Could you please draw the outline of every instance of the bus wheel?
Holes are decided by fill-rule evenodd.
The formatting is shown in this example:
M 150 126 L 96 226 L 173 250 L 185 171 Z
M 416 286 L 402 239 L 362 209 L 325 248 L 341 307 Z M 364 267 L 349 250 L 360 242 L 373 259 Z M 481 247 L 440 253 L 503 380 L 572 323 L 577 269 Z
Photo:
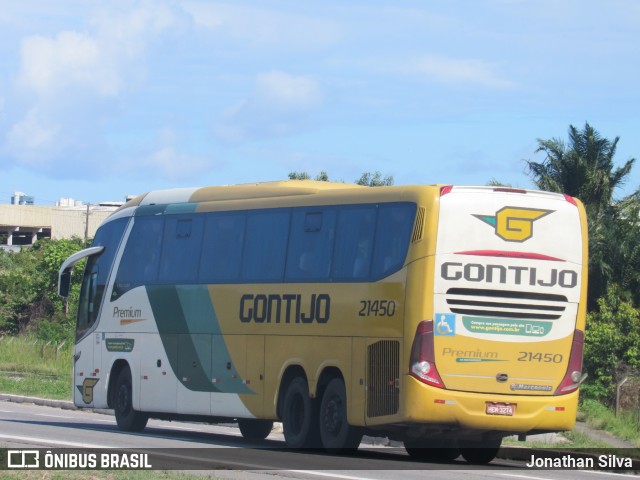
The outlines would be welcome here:
M 243 437 L 248 440 L 265 440 L 273 428 L 273 422 L 268 420 L 250 419 L 239 419 L 238 423 L 240 431 Z
M 114 408 L 116 420 L 119 429 L 125 431 L 138 432 L 144 429 L 148 420 L 148 416 L 141 412 L 134 410 L 132 404 L 132 384 L 131 373 L 129 367 L 125 367 L 121 371 L 117 379 L 115 387 L 115 401 Z
M 404 445 L 408 455 L 416 460 L 438 462 L 448 462 L 454 460 L 460 455 L 460 451 L 455 441 L 438 439 L 439 440 L 431 439 L 427 440 L 423 439 L 418 439 L 414 440 L 405 440 Z
M 362 438 L 362 430 L 349 424 L 347 420 L 347 413 L 346 392 L 344 382 L 339 378 L 334 378 L 328 384 L 323 395 L 320 410 L 320 420 L 319 425 L 322 444 L 325 449 L 331 451 L 338 451 L 353 450 L 357 449 Z
M 466 461 L 471 464 L 482 465 L 491 462 L 496 456 L 499 450 L 502 439 L 487 439 L 487 440 L 475 442 L 463 441 L 459 442 L 461 454 Z
M 317 402 L 313 401 L 309 396 L 309 392 L 308 385 L 305 379 L 297 376 L 289 385 L 286 391 L 284 400 L 282 413 L 283 431 L 286 443 L 291 448 L 317 448 L 319 445 L 319 438 L 317 420 Z

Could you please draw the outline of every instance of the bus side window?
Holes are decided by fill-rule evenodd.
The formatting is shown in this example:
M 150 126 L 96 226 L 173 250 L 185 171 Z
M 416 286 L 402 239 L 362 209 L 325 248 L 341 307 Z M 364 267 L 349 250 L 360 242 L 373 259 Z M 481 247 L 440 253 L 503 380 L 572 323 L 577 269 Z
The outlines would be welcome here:
M 339 281 L 359 280 L 364 281 L 369 277 L 370 271 L 376 220 L 376 207 L 372 205 L 341 207 L 338 214 L 336 238 L 332 274 L 333 279 Z
M 330 273 L 335 232 L 336 214 L 335 209 L 326 208 L 322 210 L 301 208 L 293 211 L 287 261 L 286 277 L 288 281 L 307 280 L 327 280 Z
M 175 216 L 167 216 L 165 222 L 164 235 L 160 260 L 159 282 L 173 284 L 188 284 L 196 282 L 202 240 L 203 224 L 202 215 L 189 217 Z
M 160 257 L 164 223 L 164 216 L 143 216 L 136 217 L 124 251 L 119 266 L 112 295 L 112 301 L 131 289 L 146 284 L 153 284 L 157 282 L 159 262 Z
M 283 281 L 285 262 L 289 231 L 289 219 L 290 213 L 289 209 L 277 209 L 279 210 L 256 211 L 249 213 L 247 220 L 247 233 L 245 239 L 242 273 L 243 280 L 247 282 L 258 282 Z
M 212 213 L 207 215 L 204 227 L 204 234 L 198 278 L 200 282 L 211 283 L 234 282 L 240 279 L 243 246 L 245 235 L 246 213 Z
M 378 278 L 386 276 L 398 270 L 403 266 L 409 244 L 416 208 L 415 204 L 382 204 L 379 208 L 376 231 L 376 237 L 372 271 L 373 278 Z

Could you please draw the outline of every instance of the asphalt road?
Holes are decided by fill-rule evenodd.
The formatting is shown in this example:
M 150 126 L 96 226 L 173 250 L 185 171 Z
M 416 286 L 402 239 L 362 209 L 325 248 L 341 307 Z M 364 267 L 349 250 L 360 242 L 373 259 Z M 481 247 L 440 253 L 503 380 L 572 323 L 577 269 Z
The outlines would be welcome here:
M 85 411 L 64 410 L 30 404 L 0 402 L 0 448 L 23 449 L 51 448 L 62 449 L 66 452 L 101 452 L 105 449 L 131 449 L 125 451 L 149 453 L 153 468 L 185 470 L 198 470 L 199 474 L 214 471 L 217 478 L 252 479 L 272 479 L 276 477 L 307 479 L 333 478 L 355 480 L 385 480 L 396 479 L 411 480 L 424 478 L 478 480 L 489 478 L 543 480 L 563 480 L 621 478 L 617 473 L 576 469 L 546 470 L 526 467 L 525 462 L 496 459 L 488 466 L 468 466 L 462 459 L 446 464 L 415 462 L 400 449 L 362 445 L 355 454 L 344 456 L 312 451 L 308 452 L 292 451 L 285 448 L 282 433 L 272 433 L 266 441 L 252 443 L 245 441 L 234 426 L 194 424 L 151 420 L 143 433 L 133 434 L 119 431 L 112 416 Z M 640 476 L 626 475 L 622 478 L 640 478 Z

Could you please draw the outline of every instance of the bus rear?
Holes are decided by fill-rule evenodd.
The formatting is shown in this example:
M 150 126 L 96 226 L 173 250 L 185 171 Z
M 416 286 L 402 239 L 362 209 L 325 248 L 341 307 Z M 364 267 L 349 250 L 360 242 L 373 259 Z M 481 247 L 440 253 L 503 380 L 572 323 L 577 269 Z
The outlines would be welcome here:
M 587 252 L 587 236 L 584 209 L 578 200 L 560 194 L 490 187 L 442 187 L 440 194 L 439 221 L 433 266 L 434 294 L 429 307 L 433 317 L 416 325 L 411 354 L 408 395 L 423 400 L 408 403 L 407 416 L 415 421 L 455 428 L 457 437 L 473 439 L 479 447 L 491 436 L 498 440 L 504 435 L 569 430 L 575 423 L 579 384 L 582 380 L 582 348 L 584 337 Z

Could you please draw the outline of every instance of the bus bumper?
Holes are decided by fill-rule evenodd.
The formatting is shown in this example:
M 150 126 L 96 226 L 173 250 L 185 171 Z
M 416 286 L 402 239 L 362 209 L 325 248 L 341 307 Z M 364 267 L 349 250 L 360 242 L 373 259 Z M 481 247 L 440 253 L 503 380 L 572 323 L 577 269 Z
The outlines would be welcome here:
M 411 424 L 433 424 L 470 429 L 525 433 L 533 431 L 564 431 L 574 429 L 578 400 L 578 391 L 565 395 L 554 396 L 514 395 L 463 392 L 440 389 L 423 384 L 410 375 L 405 378 L 404 421 Z M 500 404 L 511 404 L 515 410 L 512 415 L 487 414 L 487 403 L 495 403 Z

